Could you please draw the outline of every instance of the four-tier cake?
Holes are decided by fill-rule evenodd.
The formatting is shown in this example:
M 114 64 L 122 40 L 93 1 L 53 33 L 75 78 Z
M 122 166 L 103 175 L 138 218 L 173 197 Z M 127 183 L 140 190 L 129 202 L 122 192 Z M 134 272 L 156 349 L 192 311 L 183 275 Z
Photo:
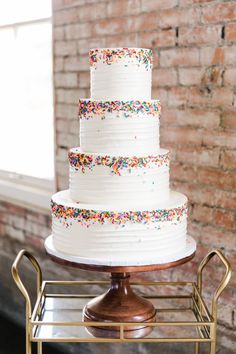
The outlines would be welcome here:
M 52 196 L 51 208 L 53 233 L 50 240 L 50 245 L 65 258 L 84 263 L 107 265 L 139 265 L 156 264 L 179 259 L 194 253 L 195 242 L 186 236 L 187 218 L 187 198 L 183 194 L 169 190 L 169 170 L 170 156 L 168 151 L 159 147 L 159 125 L 161 106 L 159 100 L 151 100 L 151 79 L 153 59 L 151 50 L 140 48 L 106 48 L 90 50 L 91 84 L 91 99 L 79 99 L 80 139 L 80 147 L 72 148 L 69 152 L 70 185 L 68 190 L 59 192 Z

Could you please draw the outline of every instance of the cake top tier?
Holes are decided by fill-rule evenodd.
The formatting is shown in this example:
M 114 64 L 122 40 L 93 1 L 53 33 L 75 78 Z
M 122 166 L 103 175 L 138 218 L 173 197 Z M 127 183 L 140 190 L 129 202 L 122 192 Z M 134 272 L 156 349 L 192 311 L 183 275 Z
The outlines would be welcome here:
M 127 66 L 134 65 L 138 67 L 143 67 L 147 70 L 152 70 L 153 60 L 152 52 L 150 49 L 142 48 L 95 48 L 90 50 L 90 67 L 95 68 L 101 64 L 108 64 L 106 65 L 118 64 Z

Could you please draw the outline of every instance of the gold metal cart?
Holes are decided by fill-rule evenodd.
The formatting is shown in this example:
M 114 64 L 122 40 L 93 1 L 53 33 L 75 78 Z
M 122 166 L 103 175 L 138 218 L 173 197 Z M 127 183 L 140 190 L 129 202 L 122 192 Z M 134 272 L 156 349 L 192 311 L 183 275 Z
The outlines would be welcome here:
M 213 250 L 201 262 L 198 269 L 197 282 L 163 282 L 153 281 L 131 282 L 132 286 L 152 302 L 156 309 L 157 317 L 156 321 L 148 323 L 149 332 L 142 338 L 130 338 L 124 329 L 133 326 L 137 327 L 137 323 L 123 322 L 86 322 L 82 320 L 82 312 L 85 305 L 88 301 L 97 296 L 98 287 L 107 287 L 110 283 L 106 281 L 43 281 L 40 265 L 34 257 L 25 250 L 21 250 L 17 256 L 12 267 L 13 279 L 24 297 L 26 302 L 26 354 L 32 354 L 32 343 L 37 341 L 38 354 L 42 354 L 42 346 L 43 342 L 132 342 L 170 342 L 195 343 L 195 354 L 200 353 L 200 343 L 209 342 L 210 354 L 216 354 L 216 335 L 218 299 L 230 280 L 231 274 L 231 265 L 220 250 Z M 213 297 L 209 310 L 202 296 L 202 279 L 203 271 L 213 256 L 218 256 L 225 267 L 225 274 Z M 19 275 L 19 264 L 23 257 L 28 258 L 37 273 L 37 299 L 33 310 L 29 295 Z M 93 335 L 96 330 L 110 326 L 119 328 L 118 336 L 109 336 Z M 153 294 L 147 295 L 151 287 Z M 174 293 L 168 290 L 174 288 Z

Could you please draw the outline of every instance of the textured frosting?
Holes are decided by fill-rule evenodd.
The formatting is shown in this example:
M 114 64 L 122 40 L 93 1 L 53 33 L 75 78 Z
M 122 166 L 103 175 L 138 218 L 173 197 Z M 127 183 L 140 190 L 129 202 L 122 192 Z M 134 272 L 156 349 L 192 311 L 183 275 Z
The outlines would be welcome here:
M 164 203 L 157 203 L 153 205 L 147 210 L 144 207 L 139 210 L 122 210 L 114 211 L 102 205 L 86 204 L 79 204 L 72 201 L 69 195 L 69 191 L 63 191 L 56 194 L 52 197 L 52 210 L 54 243 L 56 248 L 62 252 L 83 257 L 102 258 L 108 260 L 124 261 L 128 259 L 131 264 L 148 257 L 154 257 L 156 253 L 160 252 L 164 255 L 168 255 L 179 251 L 185 248 L 186 242 L 186 236 L 187 200 L 185 196 L 176 192 L 171 192 L 170 199 Z
M 93 49 L 90 51 L 91 79 L 91 97 L 94 99 L 119 100 L 146 99 L 151 99 L 152 61 L 152 52 L 150 49 L 136 48 L 103 48 L 101 49 Z
M 160 150 L 156 155 L 140 157 L 135 156 L 131 157 L 105 155 L 84 153 L 80 148 L 74 148 L 69 151 L 70 175 L 70 195 L 73 200 L 85 203 L 99 203 L 102 201 L 110 205 L 128 205 L 132 206 L 149 205 L 154 201 L 162 200 L 163 201 L 169 199 L 169 154 L 167 150 Z
M 135 154 L 154 154 L 159 148 L 159 121 L 161 109 L 159 100 L 141 101 L 101 101 L 87 99 L 79 100 L 80 135 L 80 145 L 84 151 L 112 154 L 123 154 L 127 156 Z
M 53 247 L 64 255 L 73 256 L 88 263 L 110 265 L 127 265 L 154 264 L 158 258 L 163 263 L 167 259 L 178 259 L 178 255 L 184 255 L 189 248 L 186 239 L 187 215 L 187 198 L 182 194 L 169 190 L 169 152 L 159 148 L 159 121 L 161 109 L 159 100 L 151 100 L 151 86 L 152 54 L 150 50 L 139 48 L 103 48 L 90 50 L 91 90 L 91 99 L 83 99 L 79 100 L 80 136 L 80 148 L 72 148 L 69 153 L 70 189 L 59 192 L 52 196 L 51 207 L 52 213 Z M 196 246 L 192 242 L 191 251 Z

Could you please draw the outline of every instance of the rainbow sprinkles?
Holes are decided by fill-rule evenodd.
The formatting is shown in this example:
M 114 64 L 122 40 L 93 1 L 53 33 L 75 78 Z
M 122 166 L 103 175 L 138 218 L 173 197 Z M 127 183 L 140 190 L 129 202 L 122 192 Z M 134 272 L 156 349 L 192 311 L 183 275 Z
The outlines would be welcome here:
M 169 209 L 160 209 L 149 211 L 123 211 L 119 212 L 115 211 L 93 210 L 76 208 L 62 205 L 58 204 L 51 199 L 51 207 L 52 215 L 58 219 L 64 226 L 69 227 L 73 220 L 78 222 L 83 226 L 88 227 L 94 224 L 102 224 L 108 223 L 120 225 L 124 225 L 127 223 L 135 224 L 136 223 L 147 224 L 163 222 L 176 222 L 181 221 L 183 217 L 187 216 L 187 203 L 181 206 Z
M 118 113 L 116 114 L 122 113 L 122 116 L 126 118 L 134 116 L 132 117 L 137 118 L 137 114 L 143 117 L 151 116 L 159 118 L 161 111 L 161 105 L 159 100 L 140 101 L 138 100 L 122 101 L 120 100 L 110 101 L 94 100 L 86 99 L 79 99 L 78 109 L 79 117 L 82 119 L 89 119 L 90 117 L 103 116 L 107 113 Z
M 125 58 L 127 64 L 134 64 L 138 66 L 145 65 L 145 70 L 151 70 L 153 65 L 153 57 L 151 49 L 135 48 L 102 48 L 100 49 L 96 48 L 90 50 L 90 67 L 96 68 L 99 62 L 103 64 L 111 65 L 120 61 L 123 63 Z
M 69 161 L 70 166 L 76 170 L 81 170 L 84 174 L 86 171 L 86 169 L 92 170 L 96 166 L 105 166 L 111 169 L 111 174 L 121 175 L 122 170 L 128 169 L 130 173 L 133 168 L 146 168 L 159 167 L 164 166 L 169 167 L 170 156 L 168 150 L 165 153 L 152 156 L 140 157 L 135 156 L 131 157 L 120 157 L 108 155 L 90 154 L 81 153 L 81 150 L 78 148 L 74 148 L 69 151 L 68 155 Z

